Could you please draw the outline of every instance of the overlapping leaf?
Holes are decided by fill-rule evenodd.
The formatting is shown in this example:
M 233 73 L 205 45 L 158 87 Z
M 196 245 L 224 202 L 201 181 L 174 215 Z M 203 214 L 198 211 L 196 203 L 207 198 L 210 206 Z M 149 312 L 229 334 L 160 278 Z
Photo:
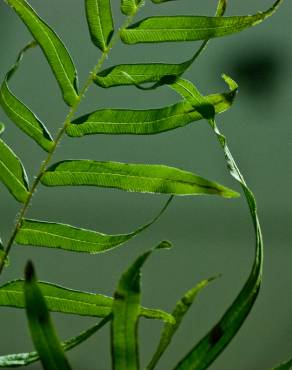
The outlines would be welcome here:
M 20 202 L 24 203 L 26 200 L 29 193 L 28 184 L 28 180 L 24 169 L 19 158 L 15 154 L 0 138 L 0 180 L 8 189 L 15 198 Z
M 100 294 L 95 294 L 66 288 L 53 284 L 45 282 L 38 282 L 38 286 L 42 294 L 46 301 L 47 306 L 50 311 L 76 315 L 85 316 L 105 318 L 112 312 L 113 298 Z M 5 306 L 17 308 L 25 308 L 25 303 L 23 291 L 24 285 L 24 280 L 14 280 L 0 287 L 0 306 Z M 172 315 L 160 310 L 141 307 L 140 308 L 139 314 L 145 318 L 161 320 L 172 323 L 174 322 Z
M 143 43 L 185 41 L 205 40 L 228 35 L 236 33 L 260 23 L 273 14 L 281 4 L 282 0 L 277 0 L 271 8 L 264 12 L 260 12 L 250 16 L 217 17 L 195 16 L 163 16 L 151 17 L 138 22 L 120 31 L 122 41 L 128 44 Z
M 43 21 L 29 4 L 24 0 L 6 0 L 9 5 L 13 8 L 25 24 L 35 39 L 42 49 L 49 64 L 61 88 L 65 102 L 70 105 L 74 104 L 78 98 L 77 89 L 77 75 L 75 67 L 69 54 L 61 40 L 53 30 Z
M 24 288 L 24 294 L 26 306 L 26 311 L 32 340 L 37 351 L 44 369 L 47 370 L 70 370 L 71 368 L 65 354 L 64 349 L 59 341 L 52 322 L 50 316 L 47 306 L 41 291 L 38 287 L 32 263 L 27 263 L 26 270 Z
M 165 323 L 158 346 L 146 370 L 153 370 L 156 366 L 161 357 L 171 342 L 174 335 L 180 326 L 184 317 L 189 310 L 200 291 L 206 287 L 215 278 L 210 278 L 202 281 L 193 288 L 185 293 L 184 295 L 177 303 L 172 314 L 175 320 L 174 324 L 169 323 Z
M 0 367 L 13 367 L 26 366 L 39 360 L 39 356 L 37 352 L 33 351 L 33 352 L 13 354 L 5 355 L 0 357 Z M 93 335 L 105 325 L 111 318 L 111 314 L 106 317 L 97 324 L 96 324 L 80 334 L 61 343 L 62 348 L 66 351 L 68 351 L 74 348 L 85 341 Z
M 129 164 L 117 162 L 101 162 L 89 160 L 69 160 L 61 162 L 55 164 L 46 171 L 41 179 L 42 184 L 49 186 L 94 186 L 115 188 L 131 192 L 154 193 L 176 195 L 200 195 L 204 194 L 213 195 L 217 195 L 228 198 L 238 197 L 238 193 L 214 182 L 205 179 L 193 173 L 175 168 L 162 165 Z
M 92 254 L 104 252 L 117 247 L 125 243 L 143 231 L 157 221 L 167 208 L 173 198 L 170 198 L 160 212 L 151 221 L 128 234 L 112 235 L 108 235 L 93 231 L 73 227 L 69 225 L 38 221 L 34 220 L 24 219 L 16 236 L 15 242 L 22 245 L 29 245 L 42 247 L 55 248 L 77 252 L 91 253 Z
M 24 132 L 39 144 L 45 151 L 50 151 L 54 145 L 53 139 L 52 138 L 44 125 L 34 113 L 12 93 L 8 85 L 8 83 L 11 78 L 17 70 L 24 55 L 25 51 L 36 45 L 36 43 L 32 42 L 22 49 L 15 63 L 11 69 L 6 75 L 3 83 L 0 90 L 0 104 L 10 119 Z
M 199 107 L 195 107 L 187 102 L 181 102 L 176 104 L 162 108 L 157 109 L 143 110 L 117 109 L 105 109 L 99 110 L 81 117 L 75 120 L 68 126 L 66 131 L 68 135 L 74 137 L 95 134 L 112 134 L 116 135 L 125 134 L 145 135 L 156 134 L 182 127 L 188 124 L 202 119 Z M 215 94 L 205 97 L 214 106 L 217 114 L 224 112 L 232 106 L 236 92 L 236 88 L 228 93 Z
M 114 30 L 111 8 L 111 4 L 110 0 L 85 0 L 86 12 L 87 19 L 91 38 L 94 44 L 102 51 L 106 51 L 108 47 L 111 38 Z
M 214 119 L 215 110 L 199 92 L 193 85 L 191 93 L 188 95 L 188 99 L 193 99 L 193 104 L 205 105 L 203 113 L 211 126 L 224 152 L 230 174 L 239 182 L 243 190 L 248 204 L 254 227 L 256 239 L 256 250 L 254 263 L 249 277 L 241 291 L 235 300 L 216 325 L 201 340 L 198 344 L 193 347 L 190 351 L 178 364 L 174 370 L 206 370 L 209 366 L 224 349 L 232 339 L 240 328 L 250 311 L 256 299 L 261 285 L 263 261 L 263 241 L 257 211 L 256 201 L 251 191 L 246 184 L 244 179 L 226 144 L 226 139 L 220 132 Z M 225 77 L 226 82 L 233 88 L 235 83 L 230 79 Z M 179 90 L 187 85 L 183 84 L 179 86 Z
M 140 285 L 141 269 L 148 258 L 155 249 L 167 248 L 172 247 L 170 243 L 164 241 L 158 245 L 158 247 L 149 251 L 138 257 L 134 263 L 122 274 L 116 291 L 114 295 L 113 314 L 111 336 L 113 367 L 114 370 L 139 370 L 139 356 L 138 349 L 137 330 L 139 315 L 140 300 L 141 296 Z
M 123 85 L 134 85 L 141 88 L 141 84 L 152 82 L 156 83 L 146 89 L 153 89 L 165 84 L 173 82 L 176 78 L 181 76 L 192 64 L 206 47 L 208 40 L 205 40 L 196 52 L 188 61 L 178 64 L 156 63 L 124 64 L 118 65 L 106 69 L 95 75 L 94 80 L 95 83 L 100 86 L 106 88 Z M 226 0 L 219 0 L 215 16 L 219 17 L 223 16 L 226 9 Z
M 181 76 L 186 70 L 192 62 L 189 61 L 179 64 L 154 63 L 134 64 L 122 64 L 108 68 L 97 74 L 94 79 L 94 82 L 100 86 L 105 88 L 124 85 L 138 85 L 151 82 L 157 82 L 161 85 L 167 82 L 171 79 L 173 80 L 176 76 Z
M 0 123 L 0 135 L 4 132 L 5 128 L 4 124 L 1 122 Z

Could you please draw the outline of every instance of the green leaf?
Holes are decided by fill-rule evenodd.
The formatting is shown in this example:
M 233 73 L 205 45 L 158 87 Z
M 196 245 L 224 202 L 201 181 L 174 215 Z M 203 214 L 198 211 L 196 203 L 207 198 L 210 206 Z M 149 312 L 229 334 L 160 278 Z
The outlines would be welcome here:
M 113 311 L 113 315 L 111 333 L 112 357 L 114 370 L 138 370 L 139 366 L 139 359 L 137 333 L 137 329 L 139 316 L 140 298 L 141 298 L 140 285 L 141 269 L 143 265 L 154 250 L 154 249 L 148 251 L 136 259 L 136 261 L 123 273 L 121 277 L 114 295 Z M 172 245 L 168 242 L 163 242 L 155 249 L 163 247 L 169 248 Z
M 261 285 L 263 262 L 263 243 L 261 230 L 257 212 L 257 208 L 255 199 L 251 191 L 246 184 L 244 179 L 232 156 L 226 143 L 226 139 L 220 132 L 212 115 L 214 109 L 200 93 L 194 86 L 189 96 L 193 96 L 194 104 L 205 105 L 204 114 L 216 136 L 224 152 L 229 172 L 242 187 L 248 204 L 253 223 L 256 239 L 256 250 L 254 262 L 251 273 L 241 291 L 237 297 L 219 321 L 189 352 L 178 364 L 174 370 L 206 370 L 209 366 L 226 347 L 238 331 L 250 312 L 257 297 Z M 226 82 L 233 88 L 234 82 L 225 75 Z
M 94 186 L 114 188 L 132 192 L 152 193 L 176 195 L 192 195 L 213 194 L 228 198 L 238 197 L 238 194 L 232 190 L 198 176 L 196 174 L 175 168 L 162 165 L 129 164 L 117 162 L 101 162 L 89 160 L 66 160 L 68 161 L 59 162 L 50 167 L 45 173 L 41 179 L 42 184 L 49 186 Z
M 147 18 L 132 25 L 125 29 L 121 30 L 121 38 L 124 43 L 130 44 L 143 43 L 162 42 L 189 41 L 204 40 L 233 34 L 260 23 L 273 14 L 281 4 L 283 0 L 277 0 L 271 8 L 264 12 L 260 12 L 254 15 L 248 16 L 218 17 L 196 16 L 160 16 Z
M 155 63 L 133 64 L 123 64 L 114 66 L 106 69 L 95 75 L 94 82 L 98 85 L 105 88 L 124 85 L 134 85 L 141 88 L 140 85 L 144 83 L 155 82 L 155 84 L 147 89 L 153 89 L 165 84 L 173 82 L 176 78 L 181 76 L 192 64 L 198 57 L 206 47 L 208 40 L 205 40 L 198 50 L 190 59 L 185 62 L 178 64 Z M 216 13 L 215 15 L 219 17 L 223 15 L 226 9 L 226 0 L 219 0 Z
M 217 108 L 218 109 L 212 100 L 205 97 L 202 99 L 198 99 L 198 91 L 194 85 L 189 81 L 184 79 L 179 78 L 173 83 L 168 85 L 178 93 L 193 107 L 197 110 L 201 117 L 208 118 L 213 118 L 217 112 Z M 229 77 L 223 74 L 222 77 L 229 87 L 231 96 L 230 95 L 229 101 L 233 102 L 232 101 L 236 95 L 238 88 L 237 83 Z M 229 96 L 226 93 L 225 96 Z
M 34 38 L 41 47 L 50 66 L 59 84 L 63 94 L 63 97 L 66 103 L 71 106 L 78 100 L 77 87 L 77 75 L 75 67 L 67 50 L 62 42 L 54 31 L 43 21 L 29 4 L 24 0 L 6 0 L 8 4 L 12 7 L 22 20 L 29 30 Z
M 182 127 L 192 122 L 198 121 L 203 118 L 199 111 L 198 107 L 194 107 L 187 102 L 181 102 L 176 104 L 158 109 L 142 110 L 116 109 L 106 109 L 98 110 L 90 114 L 85 115 L 73 121 L 67 126 L 66 133 L 70 136 L 75 137 L 94 134 L 112 134 L 117 135 L 126 134 L 145 135 L 156 134 Z M 237 89 L 234 89 L 228 93 L 215 94 L 207 96 L 206 99 L 215 107 L 216 113 L 222 113 L 231 107 L 235 97 Z
M 0 135 L 4 132 L 5 128 L 4 124 L 1 122 L 0 123 Z
M 8 355 L 0 356 L 0 367 L 13 367 L 26 366 L 39 360 L 39 356 L 37 352 L 33 351 L 33 352 L 13 354 Z M 65 341 L 61 343 L 62 348 L 66 351 L 68 351 L 74 348 L 85 341 L 93 335 L 107 323 L 111 318 L 111 314 L 98 323 L 76 336 Z
M 0 265 L 4 259 L 4 264 L 6 267 L 9 266 L 9 261 L 7 256 L 6 255 L 5 249 L 2 242 L 1 237 L 0 240 Z
M 29 193 L 28 184 L 28 180 L 24 169 L 19 158 L 15 154 L 0 138 L 0 180 L 8 189 L 13 196 L 20 202 L 25 203 L 26 200 Z
M 9 88 L 8 83 L 11 78 L 17 70 L 20 64 L 24 54 L 27 50 L 37 45 L 35 42 L 31 42 L 21 50 L 16 61 L 16 62 L 10 70 L 6 75 L 0 91 L 0 104 L 10 119 L 24 132 L 39 144 L 44 150 L 49 151 L 53 148 L 54 144 L 53 140 L 46 128 L 36 115 L 13 94 Z
M 135 14 L 139 8 L 144 2 L 144 0 L 121 0 L 121 10 L 123 14 L 130 16 Z
M 85 0 L 86 14 L 90 33 L 92 41 L 102 52 L 106 51 L 114 31 L 113 19 L 112 18 L 111 4 L 110 0 Z
M 15 239 L 15 242 L 22 245 L 30 245 L 42 247 L 55 248 L 77 252 L 82 252 L 94 254 L 104 252 L 117 247 L 125 243 L 143 231 L 157 221 L 167 208 L 173 198 L 170 198 L 160 212 L 151 221 L 128 234 L 112 235 L 108 235 L 93 231 L 73 227 L 69 225 L 45 222 L 34 220 L 24 219 L 18 232 Z
M 62 370 L 71 369 L 65 354 L 64 350 L 59 341 L 51 320 L 49 312 L 44 298 L 41 291 L 38 287 L 33 265 L 30 261 L 26 267 L 24 289 L 24 294 L 26 305 L 26 311 L 32 340 L 37 351 L 44 369 L 47 370 Z
M 272 369 L 273 370 L 291 370 L 292 368 L 292 359 L 287 362 L 283 363 Z
M 108 68 L 94 76 L 94 82 L 101 87 L 107 88 L 115 86 L 130 85 L 138 85 L 151 82 L 159 82 L 153 88 L 164 84 L 175 79 L 176 76 L 181 76 L 186 70 L 192 62 L 189 61 L 179 64 L 152 63 L 136 64 L 122 64 Z
M 45 282 L 38 282 L 38 286 L 42 294 L 46 301 L 47 306 L 50 311 L 83 316 L 106 318 L 112 311 L 113 298 L 101 294 L 97 294 L 69 289 L 61 286 Z M 24 281 L 22 280 L 14 280 L 0 287 L 0 306 L 19 308 L 25 308 L 25 303 L 23 291 Z M 170 314 L 161 310 L 140 307 L 140 315 L 148 319 L 162 320 L 166 322 L 173 322 L 174 320 Z
M 206 287 L 209 283 L 216 278 L 210 278 L 202 281 L 193 288 L 185 293 L 183 297 L 177 302 L 172 314 L 175 320 L 174 324 L 169 323 L 165 323 L 157 349 L 154 354 L 146 370 L 153 370 L 156 366 L 161 357 L 171 342 L 174 335 L 178 329 L 184 317 L 191 307 L 195 299 L 202 289 Z

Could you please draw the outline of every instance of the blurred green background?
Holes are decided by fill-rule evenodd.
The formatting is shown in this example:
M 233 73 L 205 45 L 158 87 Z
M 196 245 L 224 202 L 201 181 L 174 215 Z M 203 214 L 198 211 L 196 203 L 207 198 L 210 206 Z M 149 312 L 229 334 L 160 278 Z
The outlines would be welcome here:
M 185 75 L 205 93 L 219 92 L 226 88 L 220 76 L 223 72 L 232 76 L 240 85 L 240 92 L 233 108 L 218 119 L 221 128 L 229 140 L 230 147 L 257 199 L 265 239 L 265 263 L 263 288 L 254 308 L 240 332 L 210 370 L 265 370 L 290 357 L 292 348 L 291 227 L 292 79 L 291 2 L 285 1 L 277 14 L 262 24 L 239 34 L 212 41 L 206 51 Z M 26 247 L 14 247 L 11 254 L 11 265 L 1 277 L 1 283 L 23 276 L 24 265 L 29 258 L 35 262 L 39 279 L 62 284 L 67 287 L 111 295 L 122 272 L 135 256 L 163 239 L 170 239 L 176 245 L 173 250 L 153 255 L 143 270 L 143 304 L 170 310 L 181 295 L 200 280 L 221 273 L 222 277 L 207 288 L 198 298 L 168 351 L 158 366 L 158 370 L 168 370 L 214 325 L 236 296 L 250 272 L 254 251 L 254 237 L 245 199 L 227 200 L 211 197 L 185 197 L 176 199 L 158 223 L 123 247 L 108 253 L 93 256 Z M 237 185 L 228 175 L 221 149 L 207 124 L 202 121 L 178 130 L 150 137 L 120 136 L 95 136 L 76 139 L 64 138 L 53 161 L 69 158 L 84 158 L 165 164 L 180 167 L 238 189 Z M 90 188 L 38 188 L 28 217 L 67 223 L 108 233 L 127 233 L 154 217 L 168 197 L 126 193 L 121 191 Z M 40 50 L 36 49 L 27 53 L 19 71 L 11 83 L 12 90 L 45 121 L 52 134 L 60 125 L 68 109 L 62 101 L 58 86 Z M 81 85 L 101 54 L 91 43 L 85 18 L 84 2 L 73 0 L 31 1 L 30 2 L 44 19 L 55 29 L 69 49 L 78 69 Z M 78 115 L 103 107 L 154 108 L 177 102 L 177 96 L 166 87 L 146 92 L 131 88 L 118 88 L 106 90 L 92 86 L 79 110 Z M 192 55 L 199 44 L 192 43 L 130 46 L 119 44 L 114 47 L 105 66 L 126 62 L 144 62 L 148 61 L 183 62 Z M 0 1 L 1 79 L 14 62 L 18 52 L 32 37 L 11 9 Z M 24 311 L 1 307 L 0 322 L 0 354 L 32 350 Z M 111 367 L 108 326 L 69 355 L 75 370 L 107 370 Z M 14 126 L 1 111 L 0 118 L 7 126 L 3 137 L 21 158 L 31 179 L 37 171 L 44 154 L 38 146 Z M 147 0 L 137 19 L 150 15 L 167 14 L 214 14 L 216 1 L 177 1 L 158 6 Z M 0 183 L 1 222 L 0 231 L 3 239 L 8 240 L 19 206 Z M 158 341 L 161 324 L 140 319 L 140 330 L 142 365 L 146 364 Z M 61 338 L 77 334 L 96 320 L 53 314 Z M 229 2 L 228 15 L 251 14 L 270 7 L 272 0 L 234 0 Z M 123 17 L 119 12 L 119 0 L 112 0 L 116 24 L 121 24 Z M 27 368 L 39 369 L 39 364 Z

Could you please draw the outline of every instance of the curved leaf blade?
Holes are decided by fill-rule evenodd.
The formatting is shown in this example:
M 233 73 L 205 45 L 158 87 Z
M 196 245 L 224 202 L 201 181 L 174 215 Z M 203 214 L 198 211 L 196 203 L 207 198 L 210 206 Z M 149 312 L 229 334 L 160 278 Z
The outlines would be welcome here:
M 49 152 L 53 148 L 54 144 L 53 140 L 51 136 L 44 125 L 34 113 L 12 93 L 8 85 L 9 81 L 18 69 L 24 54 L 27 50 L 37 45 L 34 41 L 23 48 L 19 54 L 15 63 L 8 73 L 6 75 L 3 83 L 0 90 L 0 104 L 10 119 L 24 132 L 34 140 L 45 150 Z
M 24 289 L 24 294 L 26 305 L 26 310 L 31 336 L 35 347 L 37 351 L 44 369 L 47 370 L 70 370 L 71 368 L 67 359 L 63 348 L 60 343 L 51 320 L 50 315 L 43 296 L 38 286 L 33 266 L 31 262 L 29 262 L 26 267 Z
M 139 315 L 139 311 L 141 295 L 140 286 L 141 269 L 144 264 L 153 251 L 158 248 L 168 248 L 172 245 L 168 242 L 162 242 L 158 247 L 149 251 L 138 257 L 134 263 L 123 273 L 121 277 L 114 295 L 113 310 L 113 316 L 111 330 L 111 339 L 113 366 L 113 370 L 139 370 L 139 358 L 138 349 L 137 330 Z
M 15 242 L 21 245 L 27 245 L 51 248 L 57 248 L 69 251 L 88 253 L 93 254 L 105 252 L 122 245 L 149 227 L 160 218 L 167 208 L 173 198 L 170 198 L 162 209 L 151 221 L 128 234 L 112 235 L 107 235 L 94 231 L 78 228 L 68 225 L 49 222 L 45 222 L 36 220 L 24 219 L 16 236 Z
M 57 312 L 66 314 L 70 314 L 82 316 L 106 318 L 112 311 L 113 298 L 101 294 L 97 294 L 69 289 L 64 287 L 46 282 L 38 282 L 38 286 L 46 302 L 48 309 L 52 312 Z M 0 306 L 12 307 L 21 309 L 26 307 L 23 290 L 24 286 L 24 280 L 14 280 L 0 287 Z M 146 308 L 141 306 L 140 309 L 140 315 L 148 319 L 162 320 L 166 322 L 174 322 L 172 315 L 162 310 Z
M 250 274 L 240 293 L 216 325 L 202 338 L 176 366 L 174 370 L 205 370 L 217 357 L 222 352 L 238 331 L 248 315 L 252 308 L 259 292 L 262 278 L 263 258 L 263 243 L 261 230 L 257 212 L 257 208 L 256 201 L 251 191 L 248 187 L 226 143 L 226 139 L 220 132 L 214 119 L 214 107 L 210 105 L 194 86 L 191 93 L 193 97 L 194 104 L 205 104 L 204 114 L 216 136 L 224 152 L 228 169 L 231 175 L 241 186 L 248 204 L 253 223 L 256 239 L 256 251 L 253 266 Z M 225 75 L 225 81 L 233 88 L 234 82 Z
M 62 42 L 55 32 L 43 21 L 29 4 L 24 0 L 6 0 L 8 4 L 12 7 L 24 23 L 42 49 L 47 60 L 54 74 L 61 89 L 65 102 L 71 106 L 78 100 L 77 85 L 77 73 L 72 60 L 67 50 Z
M 139 135 L 148 135 L 157 134 L 182 127 L 199 120 L 203 118 L 198 107 L 193 106 L 187 102 L 181 102 L 170 106 L 157 109 L 145 110 L 115 109 L 106 109 L 98 110 L 92 113 L 83 116 L 71 122 L 67 127 L 66 132 L 69 136 L 76 137 L 80 137 L 85 135 L 100 134 L 105 134 L 122 135 L 126 134 Z M 235 98 L 237 89 L 234 89 L 227 93 L 215 94 L 205 97 L 215 108 L 216 114 L 222 113 L 230 108 Z
M 209 283 L 215 279 L 214 277 L 202 281 L 193 288 L 186 292 L 182 298 L 177 302 L 172 314 L 175 320 L 175 323 L 165 323 L 158 346 L 146 370 L 153 370 L 156 366 L 165 351 L 170 344 L 174 335 L 179 328 L 182 321 L 184 317 L 187 313 L 191 307 L 194 301 L 197 297 L 201 290 L 205 288 Z
M 209 40 L 205 40 L 200 47 L 190 59 L 185 62 L 178 64 L 155 63 L 133 64 L 124 64 L 113 66 L 102 71 L 94 76 L 94 82 L 101 87 L 107 88 L 115 86 L 134 85 L 137 87 L 141 88 L 141 84 L 152 82 L 156 83 L 152 86 L 145 89 L 154 89 L 162 85 L 171 83 L 177 78 L 181 76 L 193 63 L 199 56 L 205 48 Z M 227 5 L 226 0 L 219 0 L 215 16 L 220 17 L 224 15 Z
M 269 10 L 249 16 L 217 17 L 195 16 L 160 16 L 147 18 L 128 27 L 122 30 L 120 34 L 123 42 L 128 44 L 162 42 L 194 41 L 210 39 L 230 35 L 244 30 L 260 23 L 272 15 L 284 0 L 277 0 Z
M 48 186 L 94 186 L 112 188 L 133 192 L 164 194 L 176 195 L 180 196 L 187 195 L 194 195 L 213 194 L 228 198 L 238 197 L 238 193 L 214 182 L 205 179 L 190 172 L 167 166 L 161 165 L 129 164 L 117 162 L 101 162 L 89 160 L 69 160 L 62 162 L 56 163 L 45 172 L 41 179 L 42 184 Z
M 112 18 L 111 4 L 110 0 L 85 0 L 86 14 L 87 19 L 92 42 L 103 52 L 107 50 L 110 41 L 114 31 L 113 19 Z
M 8 189 L 15 199 L 24 204 L 29 194 L 28 181 L 25 171 L 20 160 L 10 148 L 0 139 L 0 180 Z
M 37 352 L 33 351 L 33 352 L 13 354 L 5 355 L 0 357 L 0 367 L 13 367 L 26 366 L 39 360 L 39 356 Z M 96 324 L 85 331 L 76 336 L 69 339 L 61 343 L 62 348 L 66 351 L 68 351 L 74 348 L 85 341 L 93 335 L 103 327 L 110 319 L 112 315 L 109 315 L 100 322 L 101 323 Z

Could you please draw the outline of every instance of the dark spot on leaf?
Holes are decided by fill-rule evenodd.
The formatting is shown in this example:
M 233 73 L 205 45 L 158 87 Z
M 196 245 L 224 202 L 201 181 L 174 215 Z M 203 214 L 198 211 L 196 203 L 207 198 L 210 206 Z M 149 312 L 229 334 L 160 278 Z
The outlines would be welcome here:
M 194 106 L 195 109 L 200 113 L 202 117 L 206 119 L 210 119 L 214 118 L 215 112 L 215 111 L 214 107 L 210 104 L 206 103 L 207 104 L 202 104 L 198 106 Z
M 125 295 L 119 292 L 115 292 L 114 295 L 114 299 L 120 300 L 124 300 L 125 299 Z
M 192 302 L 190 302 L 190 301 L 187 297 L 183 297 L 181 300 L 184 305 L 188 307 L 190 306 Z
M 210 337 L 210 343 L 212 346 L 216 345 L 223 335 L 224 333 L 222 328 L 219 324 L 215 326 L 211 332 Z

